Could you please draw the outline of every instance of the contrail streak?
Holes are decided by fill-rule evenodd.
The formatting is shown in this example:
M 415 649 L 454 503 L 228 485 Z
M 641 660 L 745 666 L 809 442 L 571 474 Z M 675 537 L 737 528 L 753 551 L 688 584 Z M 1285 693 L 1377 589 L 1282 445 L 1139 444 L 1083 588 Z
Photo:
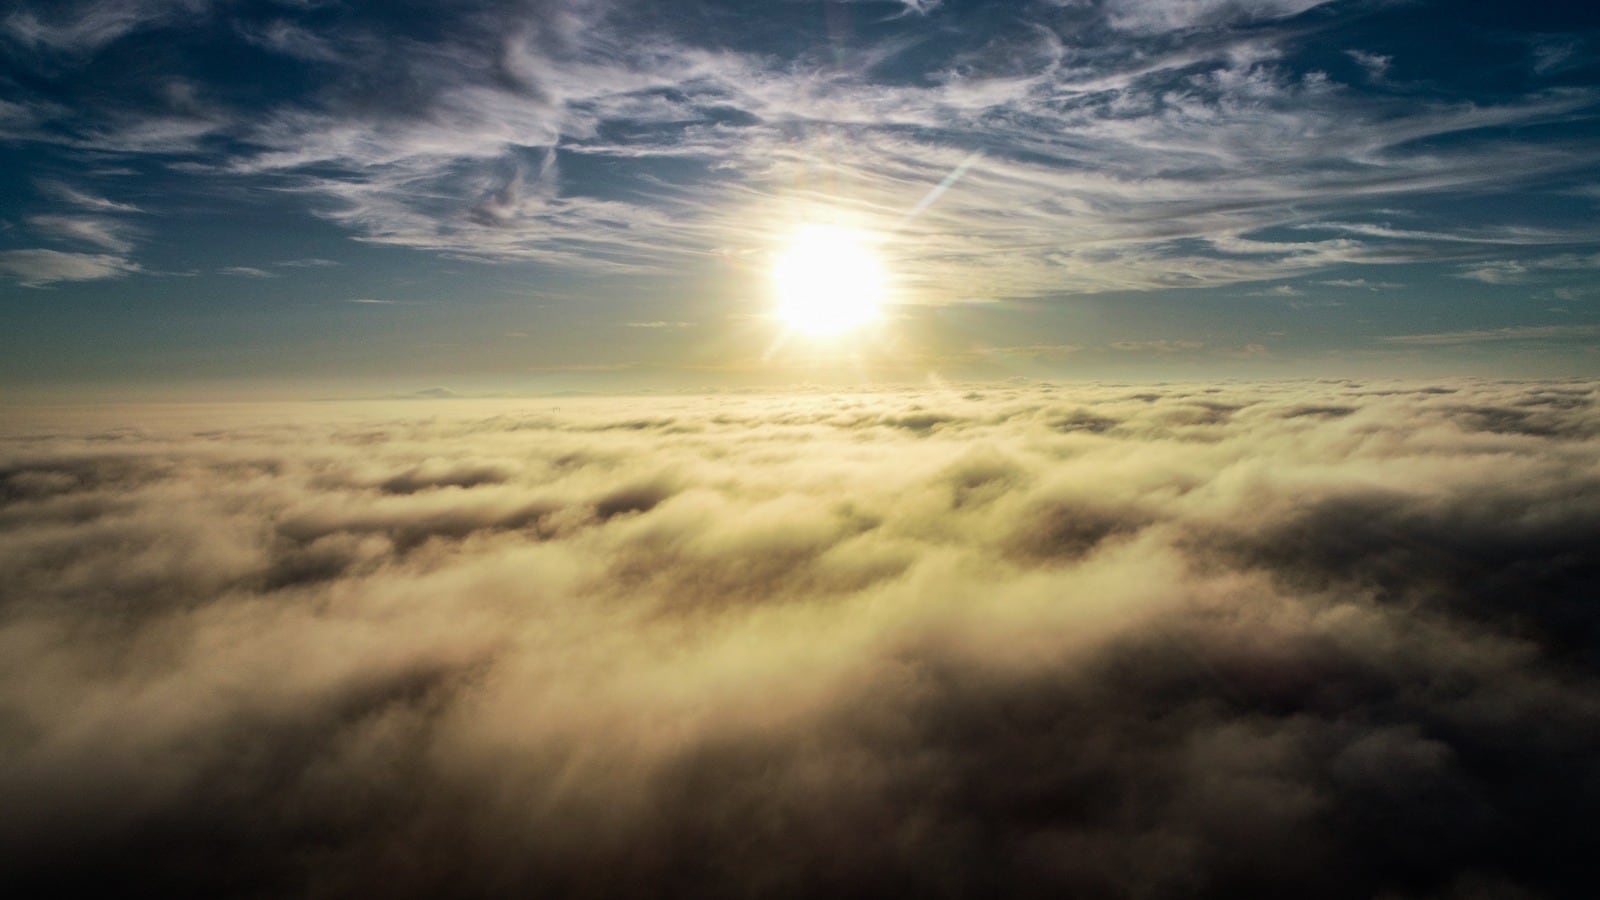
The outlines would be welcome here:
M 982 152 L 974 152 L 959 164 L 937 185 L 933 188 L 914 206 L 895 227 L 902 227 L 917 217 L 935 202 L 948 190 L 965 175 L 968 170 L 982 158 Z

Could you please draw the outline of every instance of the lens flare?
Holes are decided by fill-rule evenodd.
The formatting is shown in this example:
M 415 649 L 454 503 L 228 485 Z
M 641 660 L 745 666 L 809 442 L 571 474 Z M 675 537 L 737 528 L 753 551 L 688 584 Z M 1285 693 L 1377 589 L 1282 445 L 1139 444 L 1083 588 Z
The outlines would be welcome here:
M 871 247 L 871 240 L 861 232 L 834 226 L 811 226 L 801 229 L 779 253 L 772 270 L 776 302 L 775 315 L 791 329 L 811 335 L 837 335 L 862 326 L 878 318 L 885 297 L 886 281 L 883 267 Z

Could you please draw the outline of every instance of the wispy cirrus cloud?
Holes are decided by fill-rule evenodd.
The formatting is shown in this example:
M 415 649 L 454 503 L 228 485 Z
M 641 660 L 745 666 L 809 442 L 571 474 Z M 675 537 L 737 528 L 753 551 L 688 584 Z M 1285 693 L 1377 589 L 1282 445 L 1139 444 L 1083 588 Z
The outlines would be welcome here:
M 1351 49 L 1344 52 L 1348 56 L 1365 70 L 1368 78 L 1374 80 L 1383 79 L 1393 62 L 1393 57 L 1385 55 L 1371 53 L 1355 49 Z
M 1290 17 L 1326 4 L 1333 0 L 1105 0 L 1101 5 L 1107 12 L 1110 24 L 1116 28 L 1149 33 L 1162 33 L 1178 30 L 1238 24 Z M 1064 0 L 1063 6 L 1075 5 L 1074 0 Z
M 1323 286 L 1374 291 L 1391 290 L 1403 288 L 1405 285 L 1399 283 L 1382 281 L 1372 281 L 1362 278 L 1352 279 L 1333 279 L 1317 281 L 1316 283 Z
M 1493 284 L 1514 284 L 1530 280 L 1539 273 L 1565 272 L 1600 269 L 1600 254 L 1566 253 L 1543 257 L 1535 257 L 1524 260 L 1491 260 L 1465 265 L 1456 273 L 1457 277 Z
M 135 205 L 115 201 L 92 194 L 59 181 L 51 180 L 44 180 L 38 183 L 38 188 L 42 194 L 71 206 L 102 214 L 117 213 L 138 213 L 144 211 Z
M 1296 277 L 1332 266 L 1450 259 L 1453 245 L 1483 243 L 1535 248 L 1583 239 L 1573 231 L 1425 218 L 1409 229 L 1361 220 L 1364 207 L 1555 179 L 1591 165 L 1577 144 L 1523 141 L 1509 130 L 1592 118 L 1600 98 L 1591 88 L 1557 87 L 1482 100 L 1426 88 L 1403 94 L 1340 81 L 1296 57 L 1320 26 L 1323 2 L 1045 3 L 990 18 L 961 6 L 912 3 L 893 21 L 859 20 L 856 31 L 818 32 L 823 44 L 798 48 L 763 39 L 733 7 L 706 6 L 700 30 L 628 3 L 529 0 L 441 9 L 424 34 L 389 16 L 356 12 L 319 31 L 296 21 L 292 10 L 231 23 L 228 35 L 295 64 L 319 67 L 315 87 L 255 110 L 229 105 L 216 94 L 156 98 L 141 114 L 81 115 L 62 127 L 76 145 L 114 152 L 180 155 L 195 177 L 271 181 L 364 240 L 486 260 L 523 260 L 598 272 L 669 272 L 714 253 L 763 254 L 797 216 L 843 216 L 890 235 L 883 248 L 905 275 L 906 296 L 927 301 L 1210 286 Z M 801 6 L 783 4 L 766 13 L 809 28 Z M 1303 227 L 1310 239 L 1284 239 L 1282 227 Z M 922 201 L 956 171 L 931 205 Z M 1370 70 L 1379 56 L 1351 56 Z
M 1540 326 L 1523 326 L 1404 335 L 1385 336 L 1379 339 L 1384 343 L 1423 346 L 1462 345 L 1519 341 L 1564 341 L 1585 340 L 1600 337 L 1600 325 L 1544 325 Z
M 65 252 L 47 249 L 0 250 L 0 276 L 9 277 L 27 287 L 44 287 L 61 282 L 90 281 L 122 277 L 140 271 L 140 266 L 124 257 L 110 254 Z
M 1522 281 L 1528 273 L 1528 265 L 1517 261 L 1494 261 L 1474 264 L 1461 269 L 1456 277 L 1478 281 L 1488 284 L 1507 284 Z
M 132 250 L 134 246 L 129 227 L 119 222 L 101 217 L 61 215 L 43 215 L 30 217 L 27 224 L 37 232 L 77 242 L 90 244 L 116 253 L 125 254 Z
M 212 0 L 62 0 L 43 3 L 21 0 L 0 21 L 0 38 L 29 51 L 69 54 L 81 56 L 90 54 L 139 29 L 179 23 L 206 9 Z
M 218 274 L 237 277 L 258 278 L 270 278 L 277 277 L 278 273 L 273 272 L 262 268 L 249 266 L 231 266 L 217 269 Z
M 312 30 L 282 19 L 259 24 L 240 24 L 238 31 L 245 39 L 270 51 L 314 62 L 335 63 L 341 60 L 342 56 L 335 43 Z
M 1127 340 L 1113 342 L 1110 346 L 1114 349 L 1127 352 L 1179 353 L 1197 351 L 1206 348 L 1204 342 L 1189 340 L 1180 340 L 1159 339 L 1155 340 Z

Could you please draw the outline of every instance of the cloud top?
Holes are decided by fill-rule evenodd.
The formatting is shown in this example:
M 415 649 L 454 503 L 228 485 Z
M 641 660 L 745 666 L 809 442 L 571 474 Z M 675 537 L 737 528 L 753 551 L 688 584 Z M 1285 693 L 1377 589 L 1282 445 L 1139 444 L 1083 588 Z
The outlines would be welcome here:
M 139 429 L 63 419 L 12 424 L 0 454 L 0 789 L 11 812 L 0 825 L 0 862 L 23 892 L 134 886 L 148 892 L 324 896 L 811 896 L 1578 896 L 1587 886 L 1586 823 L 1599 802 L 1594 536 L 1600 533 L 1600 411 L 1589 383 L 982 386 L 968 390 L 540 402 L 431 400 L 242 411 L 141 410 Z

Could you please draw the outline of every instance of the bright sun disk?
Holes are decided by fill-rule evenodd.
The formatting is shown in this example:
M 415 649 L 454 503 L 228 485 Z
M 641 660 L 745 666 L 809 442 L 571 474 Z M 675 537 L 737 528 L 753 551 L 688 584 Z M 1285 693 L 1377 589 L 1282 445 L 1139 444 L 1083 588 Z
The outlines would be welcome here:
M 865 236 L 858 232 L 834 226 L 811 226 L 800 230 L 778 255 L 772 271 L 777 302 L 775 315 L 791 329 L 813 335 L 836 335 L 866 324 L 878 317 L 885 293 L 884 271 Z

